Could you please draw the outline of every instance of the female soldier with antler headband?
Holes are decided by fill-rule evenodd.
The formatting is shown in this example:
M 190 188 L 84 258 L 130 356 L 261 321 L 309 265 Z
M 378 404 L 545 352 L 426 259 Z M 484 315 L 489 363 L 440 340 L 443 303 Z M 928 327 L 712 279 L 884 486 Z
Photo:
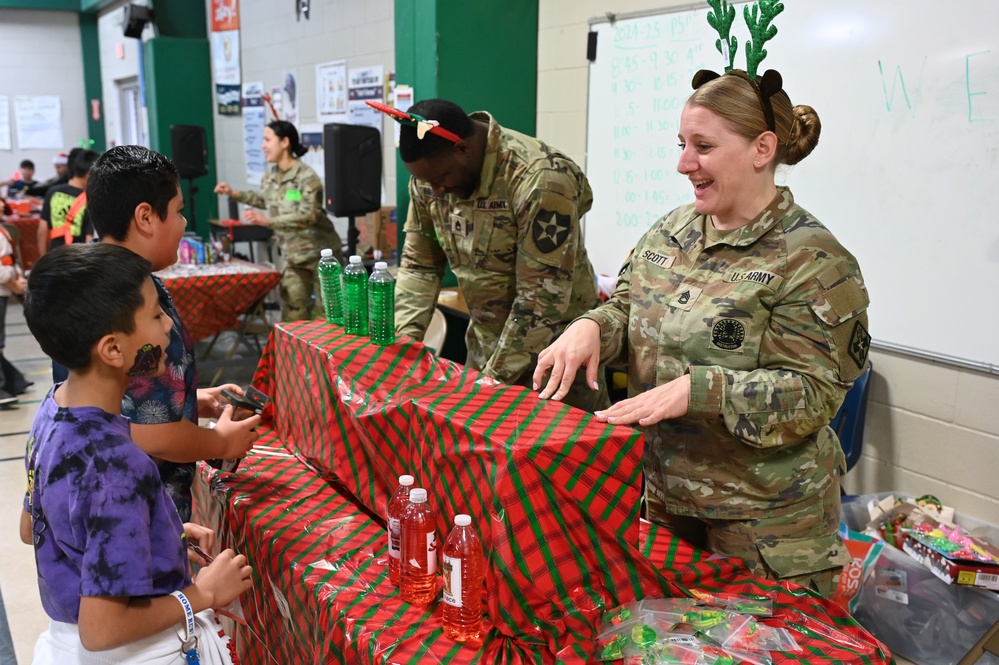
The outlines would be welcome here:
M 755 70 L 766 53 L 761 44 L 777 32 L 770 22 L 784 7 L 772 0 L 762 0 L 744 11 L 753 40 L 747 46 L 747 72 L 731 68 L 736 39 L 727 35 L 735 12 L 724 0 L 710 0 L 709 22 L 718 30 L 730 61 L 724 75 L 702 70 L 693 77 L 694 91 L 681 113 L 679 172 L 690 179 L 695 201 L 664 216 L 642 237 L 624 268 L 612 299 L 574 322 L 555 343 L 540 354 L 535 386 L 552 370 L 540 396 L 559 398 L 580 365 L 595 373 L 598 364 L 626 357 L 629 364 L 629 398 L 596 415 L 609 423 L 639 426 L 646 435 L 644 462 L 647 516 L 694 544 L 720 554 L 741 557 L 766 578 L 794 580 L 830 597 L 848 553 L 837 533 L 843 453 L 830 424 L 852 382 L 868 366 L 867 292 L 856 260 L 815 217 L 798 205 L 789 189 L 775 184 L 775 168 L 805 159 L 817 144 L 821 125 L 816 112 L 809 106 L 793 106 L 776 70 L 758 77 Z

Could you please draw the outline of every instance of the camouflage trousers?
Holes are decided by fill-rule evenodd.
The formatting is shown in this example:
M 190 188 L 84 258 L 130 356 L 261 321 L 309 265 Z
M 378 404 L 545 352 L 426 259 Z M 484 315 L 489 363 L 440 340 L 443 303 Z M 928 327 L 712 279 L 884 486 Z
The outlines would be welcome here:
M 304 264 L 286 264 L 282 273 L 280 285 L 280 293 L 282 301 L 282 321 L 304 320 L 311 319 L 313 312 L 321 312 L 322 306 L 318 276 L 318 261 L 310 265 Z M 313 301 L 317 307 L 313 310 Z
M 832 597 L 838 585 L 843 565 L 850 561 L 850 556 L 838 533 L 840 510 L 839 483 L 830 483 L 831 488 L 823 496 L 815 497 L 773 514 L 750 520 L 724 520 L 672 514 L 657 496 L 646 487 L 645 497 L 648 520 L 665 526 L 675 535 L 697 547 L 721 555 L 742 558 L 757 575 L 773 580 L 788 580 L 813 590 L 827 598 Z

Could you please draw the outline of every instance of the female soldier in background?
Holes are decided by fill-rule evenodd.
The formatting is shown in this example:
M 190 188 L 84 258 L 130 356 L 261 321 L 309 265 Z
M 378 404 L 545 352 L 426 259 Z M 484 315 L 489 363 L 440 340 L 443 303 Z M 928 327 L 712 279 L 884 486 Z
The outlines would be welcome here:
M 260 191 L 236 191 L 225 182 L 218 183 L 214 191 L 256 208 L 267 210 L 265 214 L 251 208 L 244 211 L 243 218 L 247 222 L 271 227 L 275 232 L 284 260 L 280 290 L 283 303 L 282 320 L 307 319 L 311 317 L 313 292 L 319 292 L 317 267 L 321 249 L 332 248 L 338 260 L 342 259 L 341 241 L 323 209 L 323 184 L 313 169 L 298 159 L 308 151 L 300 142 L 298 132 L 290 122 L 276 120 L 265 127 L 262 147 L 266 160 L 273 165 L 263 177 Z

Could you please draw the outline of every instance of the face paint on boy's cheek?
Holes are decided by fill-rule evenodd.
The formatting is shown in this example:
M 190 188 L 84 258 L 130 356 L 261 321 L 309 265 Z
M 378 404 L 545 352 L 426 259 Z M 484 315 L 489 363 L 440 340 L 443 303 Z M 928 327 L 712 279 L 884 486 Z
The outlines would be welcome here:
M 159 369 L 159 365 L 163 352 L 162 347 L 149 344 L 144 344 L 136 354 L 135 361 L 131 369 L 126 374 L 131 377 L 142 377 L 155 375 Z

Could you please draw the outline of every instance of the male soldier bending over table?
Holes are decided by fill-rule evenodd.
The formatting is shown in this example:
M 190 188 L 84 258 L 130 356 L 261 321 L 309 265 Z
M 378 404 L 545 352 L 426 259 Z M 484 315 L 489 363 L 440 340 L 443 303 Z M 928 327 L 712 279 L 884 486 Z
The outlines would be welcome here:
M 419 128 L 403 122 L 400 139 L 400 154 L 410 175 L 410 204 L 404 228 L 406 234 L 396 288 L 396 333 L 421 340 L 429 323 L 447 262 L 456 276 L 469 310 L 470 324 L 466 335 L 467 365 L 505 383 L 530 387 L 538 353 L 559 335 L 569 323 L 598 304 L 595 277 L 580 233 L 580 219 L 592 206 L 592 193 L 583 171 L 565 155 L 538 140 L 501 126 L 486 111 L 468 115 L 454 103 L 443 100 L 425 100 L 408 109 L 411 116 L 424 121 Z M 610 405 L 602 375 L 592 388 L 587 386 L 585 373 L 580 372 L 565 402 L 590 411 Z

